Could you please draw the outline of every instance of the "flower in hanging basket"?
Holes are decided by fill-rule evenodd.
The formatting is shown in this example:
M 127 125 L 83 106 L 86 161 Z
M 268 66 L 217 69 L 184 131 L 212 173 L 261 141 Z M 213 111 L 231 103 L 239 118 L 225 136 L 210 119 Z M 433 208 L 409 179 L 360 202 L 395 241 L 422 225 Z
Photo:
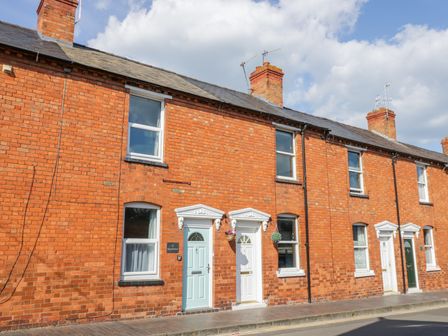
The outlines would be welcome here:
M 226 239 L 229 241 L 235 240 L 234 239 L 236 235 L 236 231 L 234 230 L 227 230 L 229 231 L 225 231 Z
M 278 243 L 282 238 L 282 236 L 280 232 L 277 231 L 275 232 L 271 235 L 271 238 L 274 243 Z

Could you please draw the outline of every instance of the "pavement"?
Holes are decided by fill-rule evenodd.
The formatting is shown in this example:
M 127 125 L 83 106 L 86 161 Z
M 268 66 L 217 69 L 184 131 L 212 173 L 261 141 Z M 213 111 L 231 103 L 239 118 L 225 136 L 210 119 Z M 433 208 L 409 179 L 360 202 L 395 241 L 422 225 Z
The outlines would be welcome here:
M 269 331 L 263 332 L 242 333 L 240 336 L 246 335 L 269 336 L 313 336 L 317 335 L 322 336 L 384 336 L 388 335 L 401 336 L 444 336 L 448 335 L 448 308 L 403 314 L 377 318 L 328 324 L 323 326 L 319 326 L 289 329 L 273 328 Z
M 190 335 L 196 336 L 225 334 L 236 335 L 243 333 L 255 331 L 263 332 L 267 328 L 278 328 L 283 327 L 294 328 L 311 323 L 318 323 L 323 324 L 348 319 L 370 318 L 392 313 L 397 314 L 419 309 L 427 309 L 448 307 L 448 291 L 438 292 L 385 296 L 363 299 L 320 303 L 274 306 L 263 308 L 239 311 L 227 311 L 170 317 L 133 320 L 69 325 L 2 332 L 2 336 L 137 336 L 160 335 L 185 336 Z

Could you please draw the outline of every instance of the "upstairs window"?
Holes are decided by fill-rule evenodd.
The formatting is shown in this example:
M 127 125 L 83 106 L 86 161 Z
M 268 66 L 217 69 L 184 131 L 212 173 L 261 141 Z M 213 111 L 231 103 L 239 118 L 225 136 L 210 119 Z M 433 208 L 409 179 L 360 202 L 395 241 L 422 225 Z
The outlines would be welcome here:
M 433 228 L 428 226 L 425 226 L 423 230 L 424 234 L 424 244 L 426 259 L 426 264 L 427 270 L 433 270 L 437 268 L 437 264 L 436 262 L 434 245 L 433 232 Z
M 429 202 L 429 194 L 428 190 L 427 173 L 426 166 L 424 165 L 417 164 L 417 178 L 418 186 L 419 198 L 420 202 Z
M 363 178 L 362 163 L 361 152 L 349 150 L 348 153 L 349 180 L 350 186 L 350 193 L 363 194 L 364 192 Z
M 129 110 L 128 145 L 128 156 L 132 158 L 162 161 L 163 141 L 163 132 L 164 106 L 163 99 L 158 100 L 135 94 L 131 90 Z
M 276 130 L 276 174 L 278 178 L 294 180 L 296 178 L 295 165 L 295 154 L 294 133 L 292 132 L 281 130 Z
M 160 216 L 160 209 L 156 206 L 143 203 L 131 203 L 125 206 L 124 221 L 123 247 L 122 270 L 122 276 L 123 280 L 144 279 L 158 279 L 159 275 L 159 238 Z

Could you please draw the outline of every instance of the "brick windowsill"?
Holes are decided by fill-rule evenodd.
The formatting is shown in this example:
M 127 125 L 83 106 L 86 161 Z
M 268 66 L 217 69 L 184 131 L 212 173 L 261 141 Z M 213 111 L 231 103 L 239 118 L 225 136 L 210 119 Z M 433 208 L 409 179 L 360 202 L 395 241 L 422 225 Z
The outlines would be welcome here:
M 296 185 L 300 185 L 301 187 L 302 183 L 296 180 L 292 180 L 279 178 L 275 178 L 275 182 L 278 183 L 289 184 Z
M 168 169 L 168 164 L 161 162 L 148 160 L 126 157 L 124 161 L 130 163 L 134 163 L 152 166 Z
M 420 205 L 429 206 L 433 206 L 433 203 L 429 202 L 424 202 L 420 201 L 419 203 Z
M 359 194 L 351 192 L 349 193 L 350 197 L 365 199 L 369 199 L 369 196 L 365 194 Z
M 155 279 L 151 280 L 121 280 L 118 282 L 118 286 L 121 287 L 141 286 L 160 286 L 164 285 L 164 281 L 160 279 Z

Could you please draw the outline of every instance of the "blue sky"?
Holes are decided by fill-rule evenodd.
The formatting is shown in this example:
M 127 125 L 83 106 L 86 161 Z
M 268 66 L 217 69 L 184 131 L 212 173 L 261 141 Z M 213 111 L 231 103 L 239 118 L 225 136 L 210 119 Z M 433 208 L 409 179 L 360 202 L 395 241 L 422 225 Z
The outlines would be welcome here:
M 360 15 L 353 30 L 340 35 L 341 40 L 358 39 L 372 41 L 379 38 L 389 39 L 395 35 L 400 28 L 407 24 L 427 25 L 432 28 L 443 29 L 448 28 L 448 1 L 444 0 L 370 0 L 362 7 Z M 94 5 L 99 0 L 82 0 L 82 17 L 77 38 L 77 42 L 85 44 L 105 28 L 109 17 L 113 15 L 121 20 L 126 16 L 129 10 L 129 2 L 125 0 L 114 0 L 114 5 L 103 10 Z M 36 19 L 35 10 L 40 0 L 14 0 L 13 4 L 3 7 L 0 13 L 0 20 L 35 29 Z M 144 7 L 151 7 L 151 0 L 141 1 Z
M 286 106 L 361 127 L 366 127 L 365 114 L 374 107 L 375 97 L 383 92 L 384 83 L 390 83 L 391 107 L 396 111 L 399 140 L 439 151 L 441 138 L 448 135 L 448 115 L 445 108 L 448 104 L 448 97 L 444 89 L 448 72 L 448 65 L 445 59 L 448 52 L 448 0 L 151 0 L 82 0 L 82 19 L 76 28 L 76 42 L 238 90 L 246 90 L 245 83 L 239 63 L 266 50 L 282 48 L 268 59 L 283 69 L 286 75 L 284 84 Z M 35 29 L 38 0 L 13 0 L 0 10 L 0 20 Z M 249 73 L 262 59 L 259 55 L 248 64 Z

